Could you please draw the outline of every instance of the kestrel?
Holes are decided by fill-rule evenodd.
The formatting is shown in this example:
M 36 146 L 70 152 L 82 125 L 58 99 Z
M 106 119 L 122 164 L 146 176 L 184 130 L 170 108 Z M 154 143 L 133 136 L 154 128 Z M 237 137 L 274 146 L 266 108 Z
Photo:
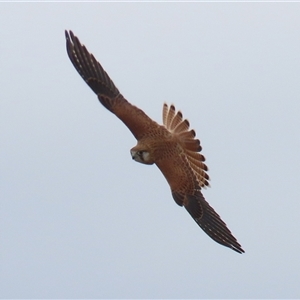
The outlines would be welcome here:
M 204 156 L 200 154 L 201 148 L 199 139 L 195 138 L 195 131 L 189 129 L 189 122 L 185 119 L 180 111 L 176 111 L 174 105 L 163 104 L 163 125 L 160 125 L 147 116 L 142 110 L 131 104 L 124 98 L 100 64 L 72 32 L 65 31 L 67 52 L 72 63 L 82 78 L 95 93 L 102 105 L 117 116 L 129 129 L 137 140 L 137 145 L 130 150 L 132 159 L 143 164 L 156 164 L 165 177 L 170 186 L 173 198 L 178 205 L 184 207 L 200 227 L 216 242 L 230 248 L 239 253 L 245 252 L 220 217 L 204 198 L 201 189 L 209 185 L 206 165 Z

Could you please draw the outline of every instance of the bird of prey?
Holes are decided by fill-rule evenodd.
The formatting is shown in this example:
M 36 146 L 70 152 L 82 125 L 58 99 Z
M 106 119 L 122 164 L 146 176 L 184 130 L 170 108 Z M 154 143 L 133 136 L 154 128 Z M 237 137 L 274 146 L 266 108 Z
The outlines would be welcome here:
M 184 207 L 205 233 L 218 243 L 230 248 L 239 253 L 245 252 L 220 217 L 204 198 L 201 189 L 209 185 L 206 165 L 204 156 L 200 154 L 201 148 L 199 139 L 195 138 L 195 131 L 189 129 L 189 122 L 185 119 L 180 111 L 176 111 L 174 105 L 163 104 L 163 125 L 158 124 L 150 118 L 140 109 L 128 102 L 119 91 L 101 65 L 72 32 L 65 31 L 67 53 L 72 63 L 79 74 L 96 95 L 104 107 L 116 115 L 129 129 L 137 140 L 137 145 L 130 150 L 131 155 L 134 160 L 147 165 L 156 164 L 165 177 L 171 189 L 172 196 L 177 204 Z

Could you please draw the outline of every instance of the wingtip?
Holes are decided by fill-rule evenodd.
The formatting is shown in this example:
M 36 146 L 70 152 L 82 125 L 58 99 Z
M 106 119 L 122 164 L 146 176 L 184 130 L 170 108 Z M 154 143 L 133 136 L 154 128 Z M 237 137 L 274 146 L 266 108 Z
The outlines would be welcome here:
M 233 247 L 231 247 L 231 249 L 240 254 L 244 254 L 245 252 L 241 247 L 237 248 Z
M 70 32 L 72 31 L 65 30 L 65 38 L 68 40 L 70 40 Z
M 73 41 L 77 38 L 76 37 L 72 31 L 73 30 L 65 30 L 65 36 L 66 40 L 70 42 L 75 42 Z

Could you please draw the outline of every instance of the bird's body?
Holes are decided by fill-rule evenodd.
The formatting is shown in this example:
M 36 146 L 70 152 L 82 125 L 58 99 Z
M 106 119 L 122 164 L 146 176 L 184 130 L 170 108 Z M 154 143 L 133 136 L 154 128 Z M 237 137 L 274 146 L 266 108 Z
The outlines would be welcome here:
M 137 140 L 137 145 L 131 149 L 131 155 L 134 160 L 141 163 L 150 165 L 155 163 L 163 174 L 170 186 L 173 198 L 178 205 L 184 206 L 200 227 L 215 241 L 240 253 L 245 252 L 220 217 L 206 201 L 202 195 L 201 188 L 209 185 L 207 171 L 207 167 L 204 163 L 205 159 L 203 155 L 199 153 L 201 150 L 200 141 L 195 138 L 195 130 L 189 130 L 189 122 L 183 117 L 181 112 L 176 112 L 175 107 L 164 104 L 163 109 L 163 125 L 160 125 L 147 116 L 143 111 L 128 102 L 122 95 L 99 63 L 71 31 L 68 33 L 66 30 L 67 51 L 70 59 L 76 69 L 81 76 L 90 87 L 97 95 L 100 102 L 120 119 L 130 130 Z

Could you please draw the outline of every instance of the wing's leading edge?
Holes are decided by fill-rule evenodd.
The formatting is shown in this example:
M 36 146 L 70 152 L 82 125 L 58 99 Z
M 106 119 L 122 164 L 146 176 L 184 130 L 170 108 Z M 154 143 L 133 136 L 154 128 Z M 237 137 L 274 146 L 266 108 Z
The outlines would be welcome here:
M 65 31 L 67 53 L 73 65 L 83 79 L 90 87 L 98 97 L 99 101 L 109 110 L 124 122 L 124 123 L 130 130 L 137 139 L 139 139 L 150 130 L 148 128 L 160 126 L 152 120 L 141 110 L 127 101 L 121 94 L 101 65 L 79 40 L 73 33 L 72 31 Z

